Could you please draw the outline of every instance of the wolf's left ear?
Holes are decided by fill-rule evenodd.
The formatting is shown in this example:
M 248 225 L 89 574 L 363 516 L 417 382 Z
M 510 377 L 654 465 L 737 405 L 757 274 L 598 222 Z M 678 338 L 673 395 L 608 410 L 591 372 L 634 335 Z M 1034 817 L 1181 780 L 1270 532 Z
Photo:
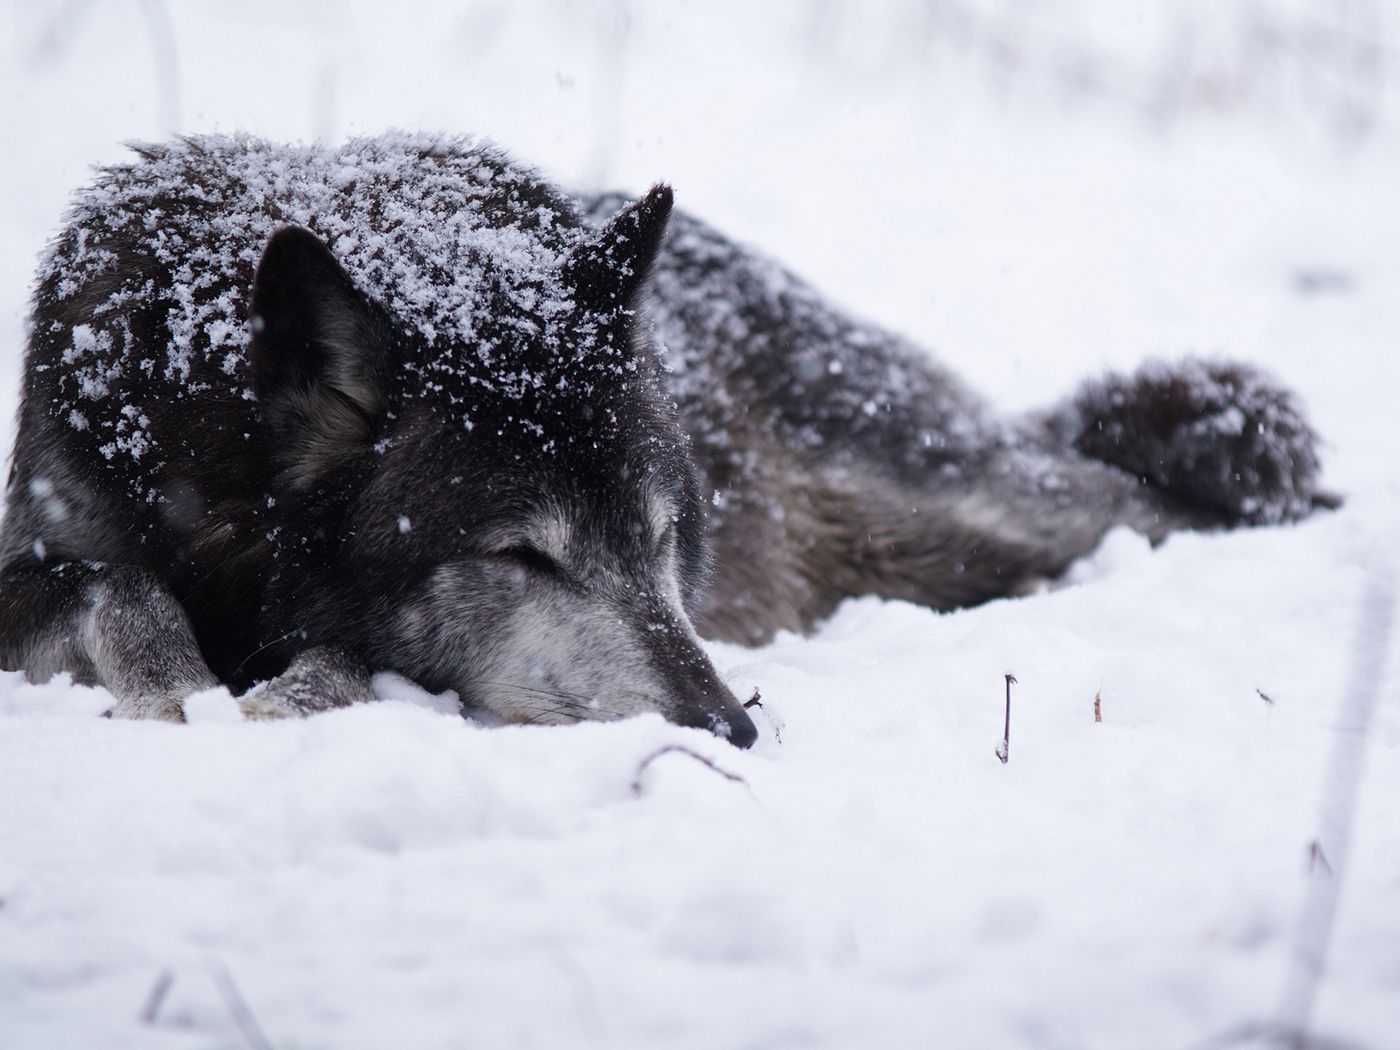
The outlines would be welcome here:
M 649 275 L 661 245 L 673 204 L 673 192 L 667 184 L 657 184 L 645 195 L 625 208 L 608 222 L 599 233 L 576 248 L 565 264 L 565 279 L 573 286 L 578 304 L 588 311 L 605 312 L 630 306 Z
M 307 229 L 291 226 L 277 231 L 268 241 L 254 278 L 250 321 L 253 334 L 249 352 L 254 387 L 276 455 L 296 483 L 304 483 L 367 445 L 384 410 L 388 368 L 388 327 L 374 305 L 356 287 L 325 244 Z

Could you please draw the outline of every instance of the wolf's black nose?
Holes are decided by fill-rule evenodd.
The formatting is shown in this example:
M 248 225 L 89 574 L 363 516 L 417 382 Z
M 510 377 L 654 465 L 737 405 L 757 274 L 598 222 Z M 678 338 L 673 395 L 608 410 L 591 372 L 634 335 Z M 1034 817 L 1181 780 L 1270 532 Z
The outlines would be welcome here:
M 737 708 L 732 712 L 727 712 L 722 718 L 729 728 L 728 739 L 735 746 L 742 749 L 749 749 L 757 739 L 758 734 L 756 726 L 748 714 L 741 708 Z
M 677 724 L 690 727 L 706 729 L 742 749 L 750 748 L 758 737 L 757 729 L 750 717 L 738 703 L 722 705 L 717 711 L 714 706 L 703 709 L 690 708 L 669 716 Z

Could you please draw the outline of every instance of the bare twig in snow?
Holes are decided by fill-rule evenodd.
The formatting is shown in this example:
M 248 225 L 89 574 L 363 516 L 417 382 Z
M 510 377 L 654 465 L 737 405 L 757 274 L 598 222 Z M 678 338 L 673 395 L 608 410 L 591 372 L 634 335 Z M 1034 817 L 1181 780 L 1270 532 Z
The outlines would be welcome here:
M 1093 707 L 1094 721 L 1097 724 L 1102 723 L 1101 698 L 1101 687 L 1095 694 Z
M 1333 874 L 1333 870 L 1318 840 L 1313 840 L 1310 844 L 1308 850 L 1308 870 L 1310 874 L 1320 865 L 1325 873 L 1329 876 Z
M 244 1040 L 252 1050 L 274 1050 L 273 1045 L 264 1033 L 227 968 L 220 964 L 211 964 L 209 970 L 228 1011 Z
M 686 747 L 672 744 L 664 746 L 646 757 L 638 766 L 631 788 L 634 795 L 641 796 L 643 789 L 642 778 L 647 768 L 657 759 L 669 753 L 677 753 L 686 755 L 728 780 L 749 787 L 748 783 L 743 777 L 725 770 L 703 755 Z
M 746 710 L 755 707 L 762 707 L 761 694 L 759 689 L 755 687 L 752 697 L 742 705 Z
M 173 972 L 164 969 L 158 976 L 152 987 L 140 1016 L 142 1023 L 149 1025 L 154 1023 L 161 1007 L 173 984 L 175 979 Z
M 1004 675 L 1006 687 L 1006 699 L 1004 736 L 996 751 L 996 755 L 1004 765 L 1009 761 L 1009 746 L 1011 703 L 1011 684 L 1017 683 L 1017 679 L 1009 673 Z

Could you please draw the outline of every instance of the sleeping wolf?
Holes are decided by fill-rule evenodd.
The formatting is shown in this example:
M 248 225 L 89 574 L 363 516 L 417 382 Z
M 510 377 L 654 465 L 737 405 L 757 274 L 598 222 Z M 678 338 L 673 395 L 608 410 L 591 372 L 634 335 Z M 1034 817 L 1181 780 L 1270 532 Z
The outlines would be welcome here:
M 780 629 L 807 630 L 847 595 L 871 593 L 947 609 L 1010 594 L 1061 571 L 1119 523 L 1158 538 L 1173 529 L 1289 521 L 1307 514 L 1316 499 L 1314 437 L 1289 395 L 1244 366 L 1188 364 L 1090 384 L 1069 403 L 1030 419 L 1003 421 L 916 347 L 838 312 L 789 273 L 672 209 L 670 189 L 577 204 L 487 143 L 391 135 L 328 149 L 213 136 L 137 148 L 133 163 L 103 170 L 78 197 L 39 274 L 0 550 L 0 665 L 40 679 L 62 670 L 112 691 L 114 716 L 180 719 L 185 696 L 224 682 L 251 716 L 297 715 L 370 697 L 369 674 L 392 669 L 433 690 L 457 690 L 465 709 L 516 722 L 559 723 L 653 711 L 749 746 L 756 729 L 705 654 L 697 634 L 758 644 Z

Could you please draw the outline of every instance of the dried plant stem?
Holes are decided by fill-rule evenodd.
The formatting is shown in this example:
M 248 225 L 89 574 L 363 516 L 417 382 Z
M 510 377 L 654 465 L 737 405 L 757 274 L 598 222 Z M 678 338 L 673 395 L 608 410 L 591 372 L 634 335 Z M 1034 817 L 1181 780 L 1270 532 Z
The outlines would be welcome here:
M 1011 684 L 1017 683 L 1017 679 L 1009 673 L 1004 676 L 1006 687 L 1005 723 L 1003 738 L 996 751 L 996 755 L 1004 765 L 1009 761 L 1009 748 L 1011 705 Z
M 666 745 L 647 756 L 638 766 L 631 788 L 634 795 L 640 796 L 643 790 L 642 777 L 647 768 L 657 759 L 669 753 L 678 753 L 688 756 L 729 781 L 741 784 L 748 788 L 748 783 L 743 777 L 725 770 L 700 753 L 679 745 Z
M 211 964 L 209 968 L 210 974 L 224 1001 L 225 1006 L 244 1040 L 252 1050 L 274 1050 L 273 1045 L 264 1033 L 228 969 L 221 964 Z
M 164 970 L 158 976 L 153 985 L 141 1014 L 141 1021 L 146 1025 L 154 1024 L 161 1007 L 175 981 L 174 974 L 169 970 Z

